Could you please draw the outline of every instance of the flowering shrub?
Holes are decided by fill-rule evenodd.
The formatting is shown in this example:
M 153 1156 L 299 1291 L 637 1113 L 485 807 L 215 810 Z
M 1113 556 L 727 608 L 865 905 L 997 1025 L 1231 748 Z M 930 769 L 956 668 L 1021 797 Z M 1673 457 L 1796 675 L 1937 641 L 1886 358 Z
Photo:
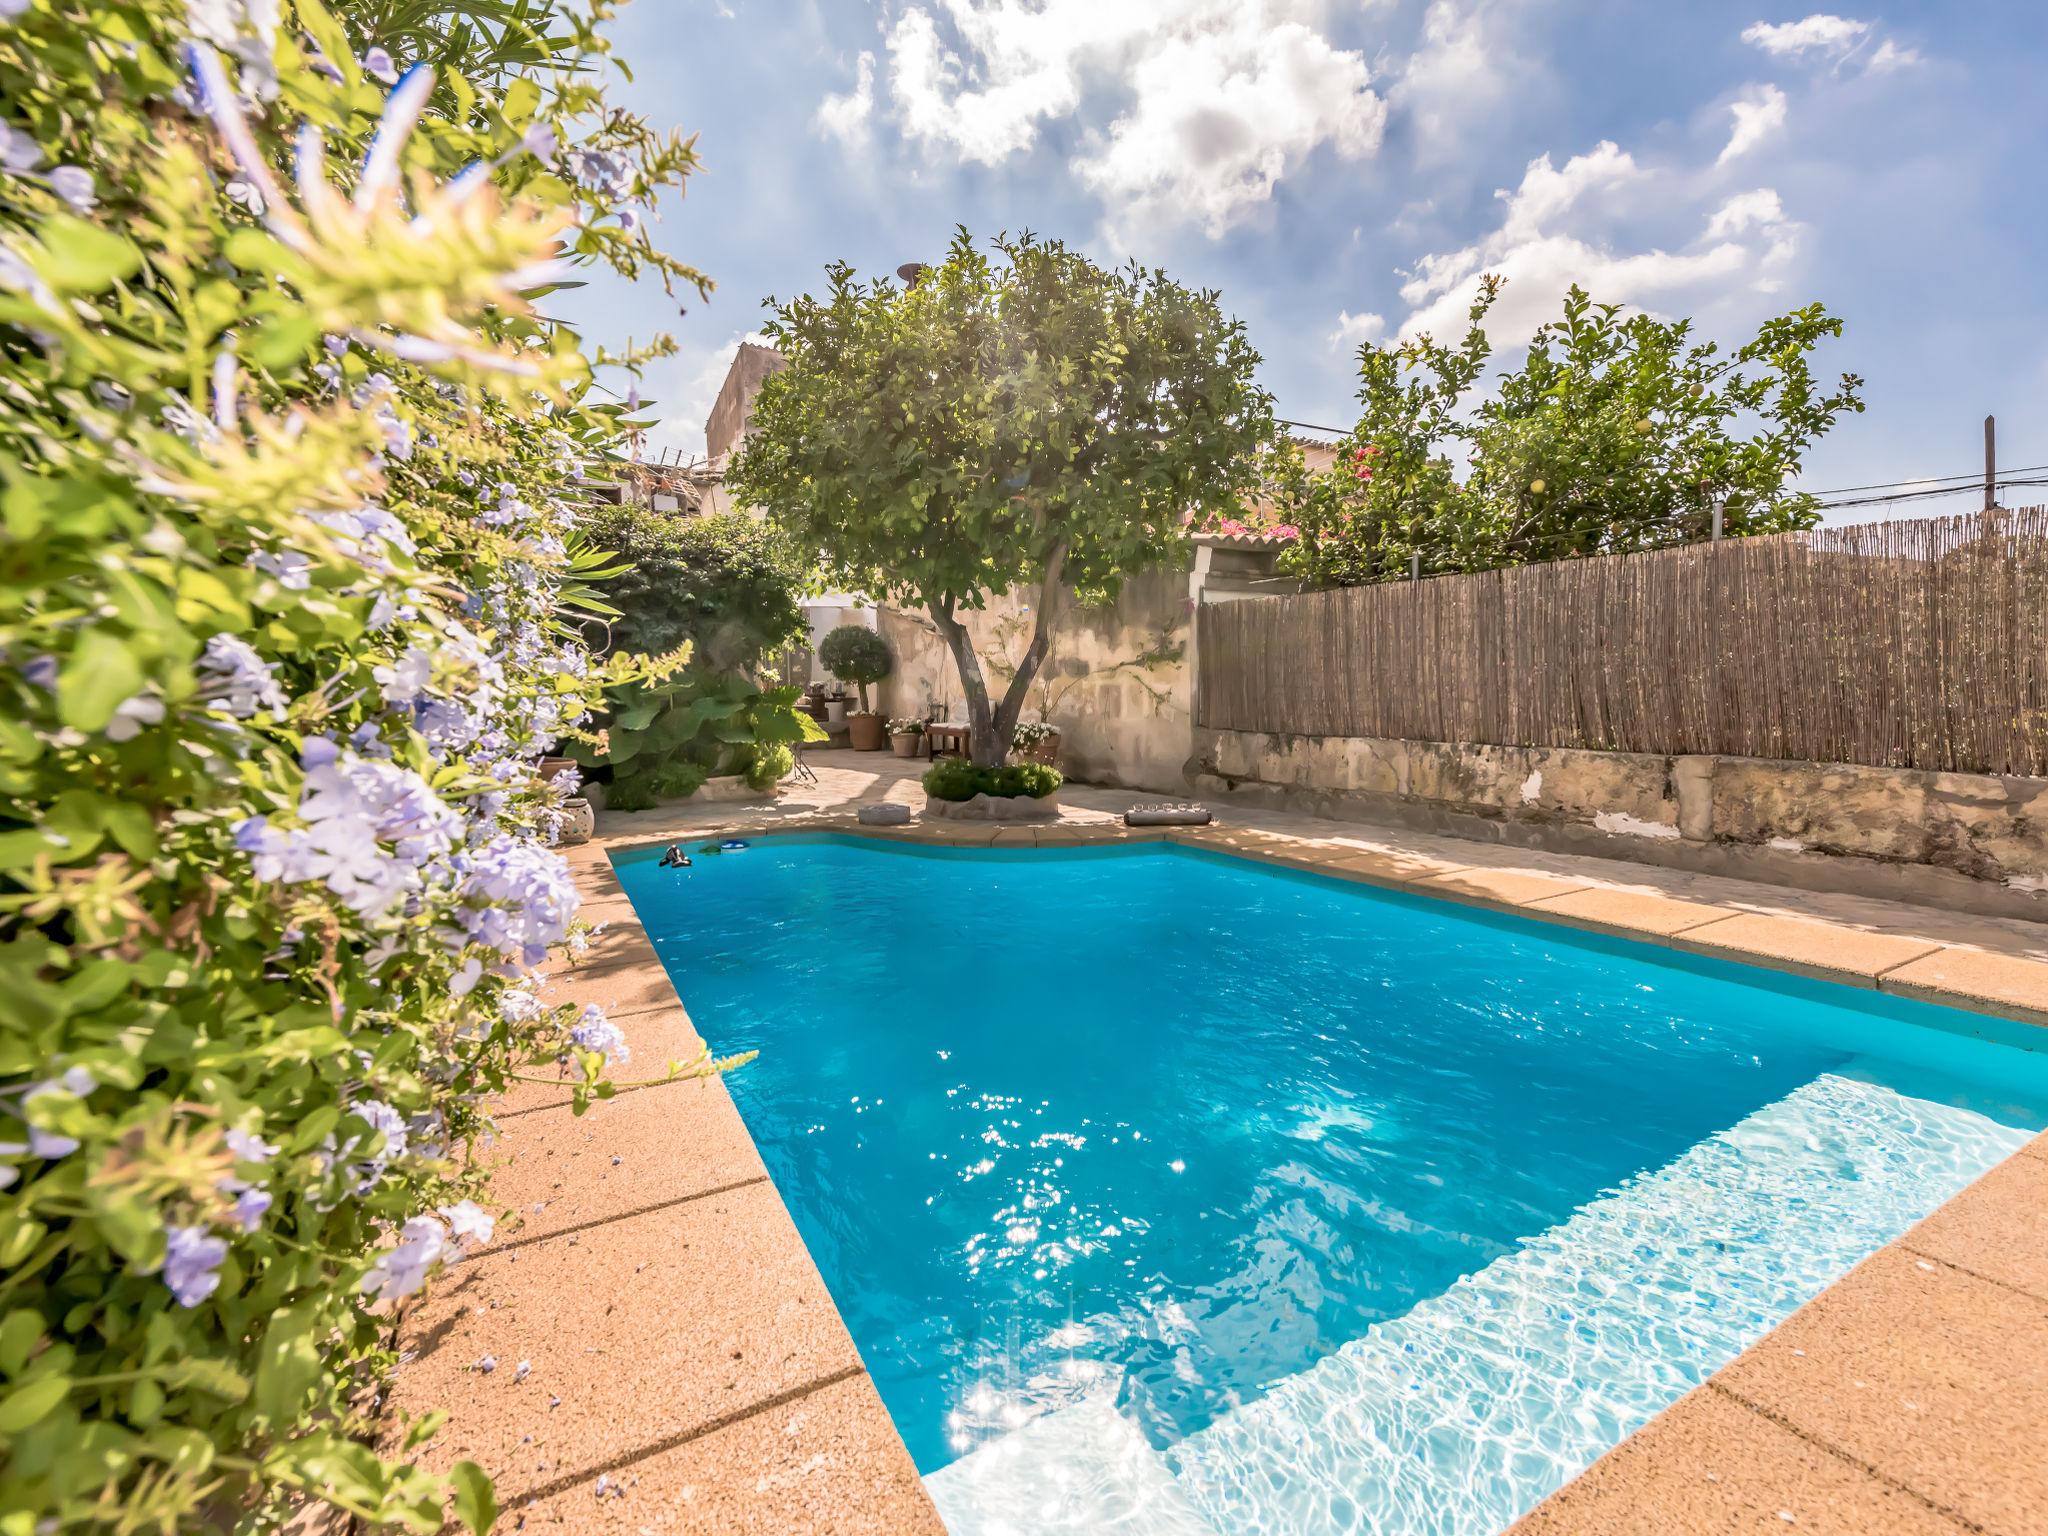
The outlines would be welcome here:
M 3 1 L 0 15 L 0 632 L 0 986 L 0 1530 L 261 1528 L 309 1492 L 369 1521 L 437 1530 L 447 1507 L 478 1530 L 493 1516 L 488 1479 L 465 1463 L 448 1480 L 375 1457 L 357 1441 L 385 1351 L 381 1305 L 417 1291 L 444 1258 L 493 1234 L 456 1154 L 487 1125 L 480 1103 L 534 1060 L 567 1062 L 587 1098 L 629 1052 L 609 1019 L 543 1005 L 529 970 L 574 931 L 575 894 L 551 845 L 567 783 L 540 781 L 534 766 L 636 662 L 591 663 L 572 627 L 595 561 L 577 527 L 577 490 L 623 430 L 618 408 L 591 404 L 577 340 L 528 309 L 570 254 L 702 284 L 646 242 L 641 205 L 692 167 L 691 148 L 602 105 L 595 17 L 557 16 L 552 80 L 400 68 L 408 38 L 355 36 L 316 0 Z
M 916 718 L 893 718 L 888 720 L 886 728 L 890 736 L 922 736 L 926 729 L 926 721 Z

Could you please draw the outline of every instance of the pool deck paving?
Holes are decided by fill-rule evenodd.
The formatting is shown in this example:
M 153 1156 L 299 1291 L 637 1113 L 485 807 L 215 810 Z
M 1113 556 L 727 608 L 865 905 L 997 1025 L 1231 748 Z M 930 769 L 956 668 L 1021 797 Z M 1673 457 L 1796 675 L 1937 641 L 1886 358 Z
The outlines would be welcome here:
M 497 1140 L 484 1150 L 498 1238 L 445 1273 L 400 1319 L 402 1360 L 384 1416 L 394 1441 L 410 1416 L 445 1407 L 449 1421 L 416 1456 L 429 1468 L 475 1459 L 495 1476 L 503 1530 L 942 1536 L 943 1526 L 722 1081 L 691 1079 L 629 1088 L 575 1116 L 567 1083 L 526 1082 L 497 1105 Z M 2035 1535 L 2048 1531 L 2048 1136 L 2042 1136 L 1864 1263 L 1517 1523 L 1517 1536 L 1765 1531 Z M 1164 840 L 1954 1006 L 1996 1020 L 2048 1025 L 2048 926 L 1283 813 L 1221 808 L 1208 829 L 1126 830 L 1120 813 L 1156 794 L 1068 784 L 1058 821 L 1024 827 L 921 819 L 906 828 L 857 826 L 857 806 L 890 800 L 923 810 L 918 764 L 875 753 L 811 752 L 816 783 L 788 784 L 776 801 L 676 805 L 642 813 L 601 813 L 595 839 L 567 851 L 596 935 L 585 957 L 551 966 L 547 1001 L 603 1004 L 632 1043 L 631 1074 L 655 1077 L 702 1046 L 610 864 L 610 852 L 713 834 L 829 830 L 958 846 L 1049 847 Z

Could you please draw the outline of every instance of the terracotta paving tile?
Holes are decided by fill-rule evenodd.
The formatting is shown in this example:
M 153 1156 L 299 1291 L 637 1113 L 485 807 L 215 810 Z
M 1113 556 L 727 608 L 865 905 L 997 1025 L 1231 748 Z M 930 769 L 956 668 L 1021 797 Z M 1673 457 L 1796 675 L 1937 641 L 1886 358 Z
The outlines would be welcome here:
M 1966 1536 L 1968 1527 L 1710 1387 L 1685 1397 L 1509 1529 L 1512 1536 L 1701 1536 L 1705 1533 L 1802 1533 L 1806 1536 Z
M 645 956 L 632 965 L 611 966 L 600 970 L 562 964 L 551 970 L 539 993 L 542 1001 L 551 1005 L 567 1003 L 580 1007 L 594 1003 L 615 1015 L 641 1012 L 675 1002 L 675 991 L 650 944 Z
M 2043 1158 L 2048 1158 L 2048 1133 L 2044 1133 L 2028 1143 L 2022 1149 L 2022 1155 L 2030 1155 Z
M 1594 887 L 1530 903 L 1531 915 L 1551 916 L 1611 932 L 1668 935 L 1731 915 L 1729 909 L 1641 892 Z
M 1674 944 L 1703 953 L 1767 959 L 1780 969 L 1872 985 L 1877 975 L 1927 953 L 1934 946 L 1922 939 L 1865 932 L 1829 924 L 1767 914 L 1742 913 L 1675 935 Z
M 2018 1289 L 2048 1304 L 2048 1158 L 2014 1155 L 1948 1202 L 1900 1240 L 1903 1246 L 1915 1252 Z
M 631 1055 L 625 1064 L 615 1067 L 610 1075 L 618 1087 L 617 1097 L 648 1090 L 627 1085 L 646 1084 L 665 1075 L 669 1062 L 692 1063 L 706 1044 L 670 990 L 666 1000 L 653 1007 L 636 1010 L 607 1009 L 624 1036 Z M 503 1127 L 507 1115 L 522 1116 L 539 1108 L 570 1104 L 574 1087 L 567 1070 L 546 1062 L 526 1069 L 533 1080 L 520 1082 L 497 1100 L 492 1109 Z M 661 1084 L 664 1089 L 682 1084 Z M 549 996 L 551 1002 L 564 999 Z
M 1881 1250 L 1715 1377 L 1716 1384 L 1802 1433 L 1998 1536 L 2035 1536 L 2048 1529 L 2048 1479 L 2043 1476 L 2042 1447 L 2048 1444 L 2048 1304 L 1894 1246 Z
M 422 1456 L 437 1471 L 466 1456 L 493 1472 L 501 1506 L 558 1478 L 611 1464 L 624 1455 L 860 1367 L 858 1355 L 772 1184 L 755 1184 L 522 1247 L 489 1248 L 443 1274 L 404 1318 L 400 1345 L 410 1353 L 394 1378 L 389 1423 L 438 1405 L 451 1415 Z M 497 1363 L 487 1375 L 476 1366 L 487 1355 Z M 531 1362 L 528 1379 L 517 1379 L 521 1360 Z
M 944 1536 L 944 1529 L 868 1378 L 862 1375 L 836 1382 L 642 1457 L 604 1475 L 617 1496 L 598 1497 L 594 1472 L 507 1508 L 501 1529 L 536 1530 L 670 1536 Z
M 1333 856 L 1320 866 L 1327 873 L 1392 887 L 1404 887 L 1439 876 L 1457 872 L 1460 867 L 1437 860 L 1396 850 L 1373 851 L 1349 848 L 1330 850 Z
M 626 1093 L 592 1104 L 582 1117 L 561 1106 L 503 1123 L 507 1133 L 478 1157 L 490 1176 L 490 1209 L 510 1213 L 501 1217 L 496 1244 L 519 1243 L 768 1176 L 754 1145 L 722 1082 L 705 1079 Z
M 1517 906 L 1583 889 L 1587 882 L 1527 871 L 1467 868 L 1444 875 L 1428 877 L 1417 886 L 1418 892 L 1425 895 L 1454 895 L 1487 904 Z
M 1955 995 L 2037 1022 L 2048 1022 L 2048 963 L 1985 951 L 1947 947 L 1887 972 L 1879 984 L 1884 990 L 1952 1002 Z

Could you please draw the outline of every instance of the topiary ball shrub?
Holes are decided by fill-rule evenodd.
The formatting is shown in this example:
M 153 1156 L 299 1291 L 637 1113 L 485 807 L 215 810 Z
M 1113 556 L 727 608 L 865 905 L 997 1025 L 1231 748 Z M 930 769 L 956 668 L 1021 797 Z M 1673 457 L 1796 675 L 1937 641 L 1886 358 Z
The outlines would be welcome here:
M 842 681 L 857 684 L 861 713 L 870 713 L 867 685 L 885 678 L 893 668 L 893 661 L 886 642 L 876 631 L 857 624 L 847 624 L 836 628 L 826 635 L 819 649 L 819 660 L 833 675 Z
M 934 765 L 923 777 L 923 787 L 930 798 L 951 802 L 964 802 L 979 794 L 1010 798 L 1022 797 L 1043 798 L 1057 790 L 1063 782 L 1063 775 L 1049 765 L 1029 763 L 991 769 L 978 766 L 963 758 L 948 758 Z

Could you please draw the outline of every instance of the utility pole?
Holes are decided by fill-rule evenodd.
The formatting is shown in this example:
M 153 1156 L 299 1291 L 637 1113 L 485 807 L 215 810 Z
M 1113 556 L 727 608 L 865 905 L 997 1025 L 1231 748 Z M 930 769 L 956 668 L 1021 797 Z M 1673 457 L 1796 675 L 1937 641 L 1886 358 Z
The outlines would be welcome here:
M 1988 512 L 1997 506 L 1996 482 L 1995 415 L 1987 415 L 1984 420 L 1984 493 L 1983 508 Z

